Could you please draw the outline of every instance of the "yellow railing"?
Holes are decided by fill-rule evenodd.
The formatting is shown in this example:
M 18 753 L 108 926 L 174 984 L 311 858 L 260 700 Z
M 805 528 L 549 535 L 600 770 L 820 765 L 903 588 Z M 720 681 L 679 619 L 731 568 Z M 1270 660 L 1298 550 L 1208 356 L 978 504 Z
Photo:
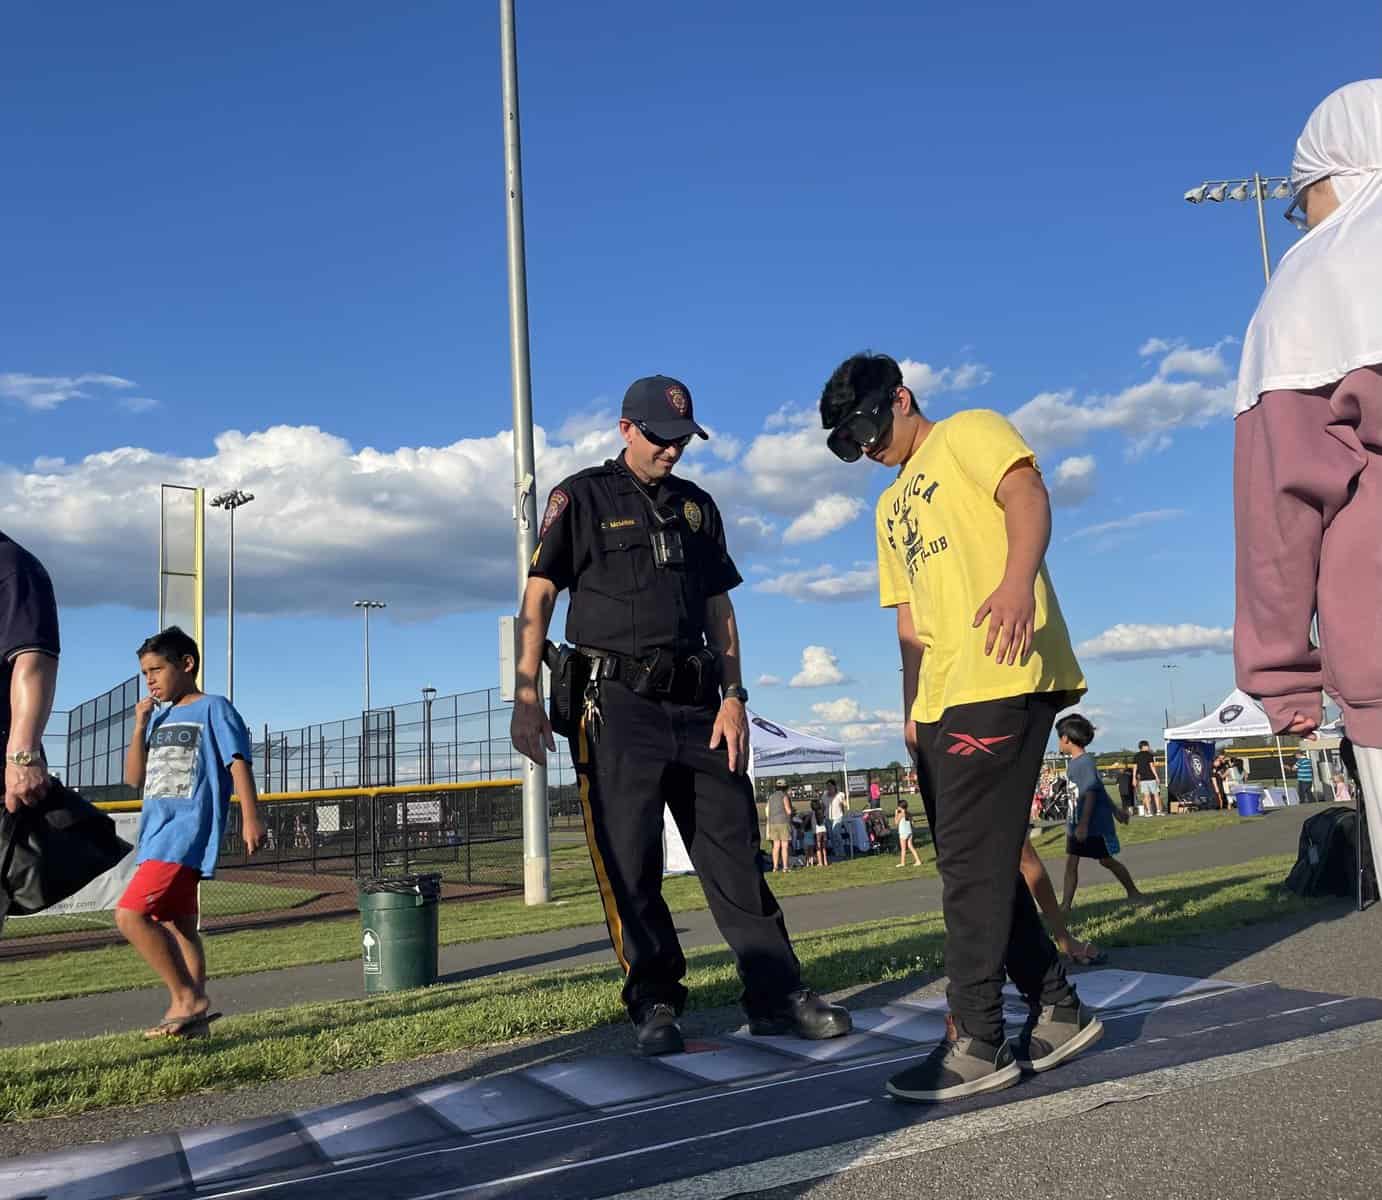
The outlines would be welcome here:
M 462 791 L 522 786 L 523 781 L 517 778 L 453 783 L 359 787 L 325 789 L 310 791 L 264 793 L 258 798 L 261 804 L 286 803 L 366 796 L 372 797 L 395 795 L 441 794 Z M 142 802 L 138 800 L 98 802 L 96 807 L 108 812 L 136 812 L 141 810 Z M 232 803 L 238 802 L 236 797 L 232 796 Z

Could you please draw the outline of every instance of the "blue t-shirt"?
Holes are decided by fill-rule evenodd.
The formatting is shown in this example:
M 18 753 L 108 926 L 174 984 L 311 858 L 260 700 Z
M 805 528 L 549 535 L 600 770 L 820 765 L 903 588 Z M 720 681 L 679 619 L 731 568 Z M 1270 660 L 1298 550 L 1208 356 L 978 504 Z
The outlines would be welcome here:
M 1296 766 L 1296 770 L 1298 782 L 1313 783 L 1314 774 L 1312 761 L 1307 757 L 1303 756 L 1297 759 Z
M 229 767 L 237 755 L 252 764 L 251 738 L 241 716 L 224 697 L 205 695 L 191 703 L 163 708 L 152 717 L 146 734 L 147 764 L 137 862 L 153 860 L 180 864 L 199 870 L 204 878 L 212 878 L 233 788 Z
M 1072 759 L 1067 768 L 1067 775 L 1076 792 L 1078 799 L 1072 806 L 1068 821 L 1068 831 L 1072 836 L 1076 833 L 1086 806 L 1093 804 L 1094 808 L 1090 814 L 1087 828 L 1088 836 L 1099 836 L 1107 839 L 1116 837 L 1115 820 L 1110 799 L 1100 779 L 1092 757 L 1086 754 Z

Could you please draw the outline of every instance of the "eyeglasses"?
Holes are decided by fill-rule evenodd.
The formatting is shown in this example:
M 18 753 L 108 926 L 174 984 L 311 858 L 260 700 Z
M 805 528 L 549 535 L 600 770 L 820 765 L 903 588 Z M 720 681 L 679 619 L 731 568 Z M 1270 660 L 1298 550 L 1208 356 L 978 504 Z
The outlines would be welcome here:
M 883 394 L 858 407 L 833 428 L 827 439 L 828 449 L 844 462 L 855 462 L 865 453 L 886 444 L 891 432 L 893 420 L 891 397 Z
M 640 421 L 633 421 L 634 426 L 639 430 L 643 437 L 659 449 L 673 448 L 684 450 L 692 439 L 693 435 L 687 434 L 674 439 L 664 439 L 650 431 L 647 425 Z
M 1304 231 L 1309 231 L 1310 227 L 1304 208 L 1304 200 L 1306 189 L 1302 187 L 1284 213 L 1284 218 L 1299 230 Z

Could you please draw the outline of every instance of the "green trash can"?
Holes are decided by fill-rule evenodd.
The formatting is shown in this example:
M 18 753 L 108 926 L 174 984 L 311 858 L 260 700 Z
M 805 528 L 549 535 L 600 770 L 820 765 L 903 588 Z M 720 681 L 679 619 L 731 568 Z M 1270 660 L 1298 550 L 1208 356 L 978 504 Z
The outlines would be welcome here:
M 361 881 L 359 885 L 359 907 L 362 918 L 362 950 L 365 994 L 384 993 L 431 985 L 436 982 L 438 973 L 438 906 L 442 878 L 438 873 Z

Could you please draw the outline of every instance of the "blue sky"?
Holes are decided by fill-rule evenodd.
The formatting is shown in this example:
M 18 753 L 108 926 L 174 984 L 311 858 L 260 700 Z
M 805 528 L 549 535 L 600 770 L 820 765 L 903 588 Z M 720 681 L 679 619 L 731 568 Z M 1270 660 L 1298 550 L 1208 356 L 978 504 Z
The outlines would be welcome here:
M 528 3 L 518 6 L 535 413 L 542 430 L 541 488 L 606 454 L 618 400 L 633 377 L 660 371 L 685 379 L 717 439 L 684 468 L 723 499 L 746 586 L 737 594 L 756 709 L 857 743 L 860 762 L 896 756 L 897 664 L 890 622 L 872 601 L 870 508 L 885 472 L 830 463 L 804 417 L 836 361 L 864 346 L 902 357 L 935 416 L 975 404 L 1018 415 L 1061 499 L 1049 561 L 1109 744 L 1158 732 L 1171 685 L 1186 717 L 1231 687 L 1232 574 L 1229 392 L 1237 344 L 1262 287 L 1252 207 L 1185 205 L 1182 192 L 1205 178 L 1287 170 L 1298 128 L 1326 92 L 1382 66 L 1377 6 L 1352 0 L 1307 23 L 1296 6 L 1262 5 L 1251 24 L 1229 9 L 1172 2 L 1111 16 L 1107 4 L 940 6 L 893 3 Z M 153 619 L 158 482 L 245 486 L 259 497 L 239 517 L 237 700 L 253 724 L 345 717 L 360 707 L 359 595 L 391 602 L 375 629 L 375 701 L 411 701 L 424 682 L 459 691 L 496 681 L 496 618 L 513 604 L 497 6 L 486 3 L 292 3 L 213 10 L 161 2 L 67 8 L 22 1 L 7 6 L 0 55 L 0 131 L 0 263 L 0 526 L 46 558 L 64 601 L 63 708 L 125 676 Z M 223 686 L 224 518 L 209 512 L 208 686 Z M 1268 222 L 1275 257 L 1293 238 L 1276 202 Z

